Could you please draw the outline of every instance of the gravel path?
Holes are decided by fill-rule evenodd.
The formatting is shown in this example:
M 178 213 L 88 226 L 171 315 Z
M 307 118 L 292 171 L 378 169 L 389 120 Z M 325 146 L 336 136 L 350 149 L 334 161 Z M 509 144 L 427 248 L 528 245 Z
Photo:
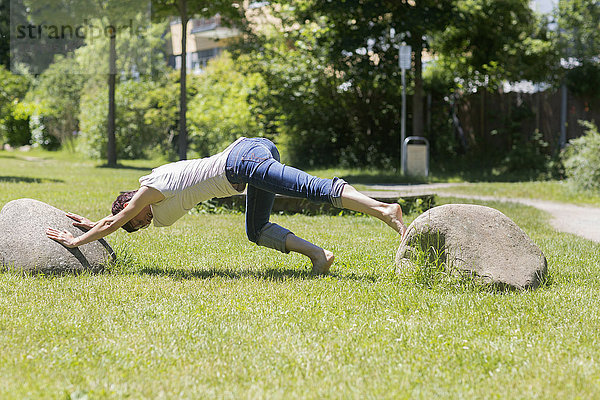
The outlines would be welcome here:
M 368 185 L 366 192 L 371 193 L 386 191 L 387 193 L 394 192 L 398 194 L 415 194 L 432 193 L 446 197 L 452 197 L 488 201 L 492 201 L 513 202 L 534 207 L 548 213 L 552 216 L 551 223 L 556 230 L 562 232 L 571 233 L 599 243 L 600 243 L 600 208 L 588 206 L 580 206 L 567 203 L 562 203 L 535 199 L 513 198 L 502 198 L 491 196 L 468 195 L 459 193 L 454 193 L 446 190 L 460 184 L 446 183 L 444 184 L 404 185 Z M 442 192 L 438 192 L 438 189 L 446 189 Z

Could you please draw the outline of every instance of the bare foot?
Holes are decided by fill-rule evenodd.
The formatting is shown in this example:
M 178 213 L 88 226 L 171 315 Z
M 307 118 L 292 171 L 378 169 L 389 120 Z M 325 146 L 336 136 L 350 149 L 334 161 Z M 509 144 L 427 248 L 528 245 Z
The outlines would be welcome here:
M 386 205 L 386 208 L 383 212 L 383 221 L 400 234 L 403 235 L 407 229 L 403 222 L 402 215 L 402 210 L 400 204 L 395 203 Z
M 331 266 L 334 261 L 334 254 L 328 250 L 320 249 L 315 255 L 310 257 L 313 265 L 312 272 L 314 274 L 327 274 Z

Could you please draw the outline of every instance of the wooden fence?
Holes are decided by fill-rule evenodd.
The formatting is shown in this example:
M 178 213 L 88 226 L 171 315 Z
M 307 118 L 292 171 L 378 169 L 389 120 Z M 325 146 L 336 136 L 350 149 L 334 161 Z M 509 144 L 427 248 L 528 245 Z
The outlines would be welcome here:
M 500 151 L 509 149 L 516 138 L 527 140 L 532 138 L 533 134 L 536 130 L 540 132 L 544 141 L 549 142 L 549 150 L 554 151 L 558 149 L 561 129 L 561 90 L 547 91 L 529 94 L 525 93 L 491 93 L 483 91 L 462 97 L 458 105 L 458 115 L 469 146 L 480 149 L 485 152 L 496 150 Z M 568 94 L 567 99 L 567 110 L 566 141 L 581 136 L 585 130 L 577 121 L 581 120 L 600 122 L 600 100 L 592 101 Z

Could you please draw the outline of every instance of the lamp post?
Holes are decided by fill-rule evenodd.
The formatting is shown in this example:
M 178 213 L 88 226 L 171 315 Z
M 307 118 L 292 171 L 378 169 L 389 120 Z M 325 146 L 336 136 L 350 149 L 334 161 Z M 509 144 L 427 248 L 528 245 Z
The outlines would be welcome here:
M 411 46 L 401 45 L 399 48 L 399 66 L 401 70 L 402 97 L 401 120 L 401 129 L 400 154 L 401 173 L 405 175 L 405 166 L 406 156 L 404 148 L 404 143 L 406 135 L 406 70 L 411 68 Z

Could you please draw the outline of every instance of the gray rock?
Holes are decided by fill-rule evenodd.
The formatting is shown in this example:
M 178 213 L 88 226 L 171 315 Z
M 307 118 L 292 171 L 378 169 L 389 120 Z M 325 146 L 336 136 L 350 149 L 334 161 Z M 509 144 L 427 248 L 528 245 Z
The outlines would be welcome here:
M 46 228 L 50 227 L 71 232 L 75 236 L 81 235 L 84 231 L 72 225 L 73 220 L 67 217 L 65 212 L 42 202 L 31 199 L 19 199 L 7 203 L 0 212 L 0 264 L 10 269 L 35 272 L 37 271 L 50 272 L 81 271 L 86 270 L 97 271 L 102 269 L 108 260 L 115 257 L 113 251 L 106 241 L 100 240 L 76 248 L 70 249 L 47 237 L 45 233 Z
M 487 283 L 519 289 L 538 287 L 547 272 L 547 261 L 539 247 L 509 218 L 497 210 L 485 206 L 462 204 L 450 204 L 433 208 L 419 216 L 409 227 L 398 250 L 396 258 L 397 272 L 414 267 L 413 260 L 418 251 L 424 251 L 426 256 L 437 261 L 438 265 L 443 261 L 451 271 L 463 271 L 480 278 Z

